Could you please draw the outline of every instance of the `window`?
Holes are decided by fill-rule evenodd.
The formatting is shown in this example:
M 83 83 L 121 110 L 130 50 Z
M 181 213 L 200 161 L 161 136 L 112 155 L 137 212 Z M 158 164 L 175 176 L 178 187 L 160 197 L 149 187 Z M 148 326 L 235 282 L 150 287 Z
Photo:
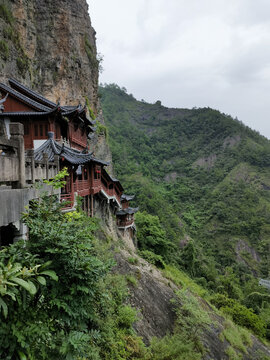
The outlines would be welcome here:
M 100 179 L 101 177 L 101 167 L 100 166 L 96 166 L 94 172 L 94 179 Z
M 38 137 L 38 126 L 36 123 L 34 126 L 34 133 L 35 137 Z
M 43 126 L 41 123 L 39 127 L 40 129 L 40 136 L 43 137 Z
M 25 135 L 29 135 L 29 124 L 24 123 L 24 133 Z

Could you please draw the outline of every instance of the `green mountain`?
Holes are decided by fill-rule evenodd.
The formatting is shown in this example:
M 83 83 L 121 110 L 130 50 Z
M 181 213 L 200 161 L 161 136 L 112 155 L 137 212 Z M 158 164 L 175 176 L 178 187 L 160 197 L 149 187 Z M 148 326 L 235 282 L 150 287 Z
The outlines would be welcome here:
M 148 251 L 162 257 L 163 261 L 175 264 L 186 271 L 199 283 L 214 292 L 222 293 L 244 304 L 248 303 L 249 295 L 254 292 L 263 293 L 267 290 L 258 287 L 258 277 L 267 278 L 270 274 L 270 141 L 232 117 L 209 108 L 181 109 L 162 107 L 160 100 L 153 104 L 137 100 L 123 88 L 113 84 L 101 87 L 99 91 L 104 115 L 109 132 L 109 141 L 114 161 L 116 174 L 129 192 L 136 194 L 136 201 L 140 208 L 140 212 L 137 216 L 138 234 L 138 247 L 143 253 Z M 256 311 L 261 312 L 257 306 Z

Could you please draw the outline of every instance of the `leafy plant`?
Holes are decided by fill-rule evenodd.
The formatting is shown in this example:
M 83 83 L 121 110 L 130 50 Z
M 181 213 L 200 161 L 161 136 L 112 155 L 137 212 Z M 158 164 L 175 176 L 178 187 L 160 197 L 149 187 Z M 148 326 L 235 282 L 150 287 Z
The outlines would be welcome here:
M 7 43 L 5 42 L 7 41 L 1 40 L 0 41 L 0 51 L 1 57 L 5 60 L 7 60 L 9 53 L 9 48 Z

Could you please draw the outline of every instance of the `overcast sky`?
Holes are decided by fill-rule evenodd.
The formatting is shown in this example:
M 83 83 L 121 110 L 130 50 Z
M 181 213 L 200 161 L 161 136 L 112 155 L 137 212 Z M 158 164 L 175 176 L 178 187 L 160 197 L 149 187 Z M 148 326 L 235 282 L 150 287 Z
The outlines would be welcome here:
M 96 31 L 98 52 L 104 56 L 103 72 L 100 76 L 100 83 L 116 83 L 127 88 L 128 93 L 132 93 L 138 99 L 152 103 L 160 99 L 162 104 L 169 107 L 188 108 L 209 106 L 237 118 L 270 139 L 270 0 L 112 0 L 88 0 L 92 24 Z

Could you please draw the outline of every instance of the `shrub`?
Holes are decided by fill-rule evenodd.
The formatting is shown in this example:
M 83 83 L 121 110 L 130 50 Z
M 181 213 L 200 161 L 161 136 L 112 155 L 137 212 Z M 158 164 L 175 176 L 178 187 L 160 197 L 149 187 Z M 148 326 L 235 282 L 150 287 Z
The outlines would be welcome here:
M 165 264 L 162 258 L 162 256 L 156 254 L 148 250 L 143 250 L 139 252 L 139 255 L 150 263 L 158 267 L 163 269 L 165 268 Z
M 9 7 L 4 0 L 4 2 L 3 2 L 2 0 L 2 3 L 0 5 L 0 17 L 4 19 L 7 23 L 12 24 L 14 20 L 12 13 Z
M 134 309 L 128 305 L 123 305 L 123 306 L 119 308 L 118 319 L 118 324 L 120 327 L 129 328 L 130 328 L 132 324 L 136 321 L 137 317 L 137 313 L 135 309 Z
M 180 334 L 175 335 L 171 336 L 168 335 L 161 339 L 153 338 L 151 342 L 151 348 L 150 346 L 151 352 L 151 360 L 197 360 L 201 359 L 201 354 L 194 352 L 194 346 L 191 340 L 184 336 Z
M 130 257 L 127 259 L 130 264 L 137 265 L 138 263 L 139 262 L 137 257 Z
M 27 70 L 29 65 L 28 63 L 28 59 L 26 55 L 25 56 L 19 57 L 18 57 L 16 61 L 19 72 L 23 75 L 24 75 Z
M 7 60 L 9 53 L 9 49 L 8 45 L 4 40 L 0 40 L 0 51 L 1 57 L 5 60 Z
M 211 298 L 211 303 L 213 304 L 219 309 L 221 309 L 224 313 L 229 315 L 237 325 L 244 326 L 250 329 L 255 333 L 260 336 L 265 336 L 266 332 L 266 323 L 257 315 L 256 315 L 252 309 L 249 309 L 239 303 L 237 300 L 228 298 L 226 295 L 221 294 L 217 294 Z
M 108 134 L 108 130 L 106 126 L 101 123 L 101 122 L 97 120 L 96 125 L 97 125 L 97 129 L 96 131 L 97 135 L 104 135 L 107 139 Z
M 137 280 L 134 276 L 130 275 L 126 275 L 126 277 L 127 283 L 135 287 L 137 286 Z

